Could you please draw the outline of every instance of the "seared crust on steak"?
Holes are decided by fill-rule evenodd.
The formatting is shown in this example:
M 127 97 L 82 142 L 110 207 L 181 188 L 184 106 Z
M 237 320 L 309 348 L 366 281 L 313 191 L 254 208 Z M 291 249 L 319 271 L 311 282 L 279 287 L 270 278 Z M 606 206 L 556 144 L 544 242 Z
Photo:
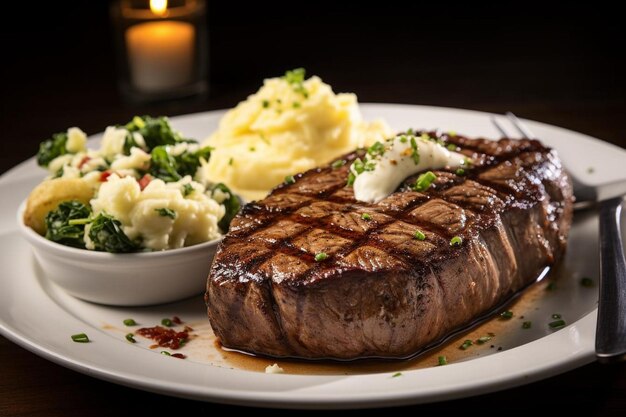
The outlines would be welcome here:
M 223 346 L 259 354 L 282 357 L 349 359 L 368 357 L 402 358 L 412 355 L 481 316 L 535 280 L 540 271 L 557 261 L 564 251 L 572 215 L 572 185 L 555 152 L 534 140 L 505 139 L 494 141 L 430 133 L 431 137 L 455 145 L 475 163 L 462 176 L 446 170 L 436 171 L 437 179 L 426 192 L 411 191 L 416 176 L 408 178 L 395 193 L 376 204 L 355 201 L 352 188 L 345 186 L 349 164 L 361 151 L 343 157 L 348 163 L 337 169 L 327 166 L 296 175 L 296 183 L 279 185 L 267 198 L 246 205 L 233 222 L 215 257 L 207 284 L 206 301 L 211 325 Z M 458 235 L 464 240 L 459 247 L 450 246 L 450 239 Z M 422 242 L 413 236 L 419 228 L 427 237 Z M 329 258 L 316 263 L 315 255 L 324 252 Z

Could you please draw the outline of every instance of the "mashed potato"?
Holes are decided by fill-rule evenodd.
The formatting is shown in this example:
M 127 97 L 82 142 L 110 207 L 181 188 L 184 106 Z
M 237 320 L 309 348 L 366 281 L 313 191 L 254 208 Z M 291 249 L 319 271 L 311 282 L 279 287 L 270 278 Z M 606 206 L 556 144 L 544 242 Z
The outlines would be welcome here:
M 166 183 L 159 179 L 152 180 L 142 192 L 137 181 L 132 177 L 119 177 L 114 173 L 101 186 L 96 198 L 90 201 L 95 215 L 102 212 L 111 215 L 122 223 L 122 229 L 131 240 L 140 240 L 143 247 L 155 250 L 174 249 L 216 239 L 221 236 L 217 223 L 224 216 L 225 208 L 205 193 L 204 186 L 194 181 L 188 176 L 177 182 Z M 89 224 L 85 232 L 85 242 L 87 249 L 94 249 L 93 242 L 89 242 Z M 190 184 L 195 191 L 185 197 L 183 191 L 185 184 Z
M 287 73 L 284 77 L 267 79 L 260 90 L 225 114 L 220 122 L 218 130 L 203 143 L 215 147 L 209 163 L 202 167 L 206 172 L 202 174 L 214 181 L 228 184 L 233 191 L 250 200 L 263 198 L 271 189 L 283 181 L 285 177 L 329 162 L 333 159 L 358 147 L 365 146 L 392 136 L 393 132 L 383 120 L 364 122 L 358 107 L 357 98 L 354 94 L 334 94 L 330 86 L 316 76 L 304 81 L 304 70 L 294 70 Z

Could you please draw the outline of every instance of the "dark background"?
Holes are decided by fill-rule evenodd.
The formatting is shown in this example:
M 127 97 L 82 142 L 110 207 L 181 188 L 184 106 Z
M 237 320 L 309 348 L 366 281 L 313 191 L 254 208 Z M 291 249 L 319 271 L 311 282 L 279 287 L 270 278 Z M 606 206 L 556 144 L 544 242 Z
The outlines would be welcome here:
M 599 3 L 553 8 L 518 2 L 508 11 L 502 2 L 477 6 L 453 6 L 444 2 L 401 5 L 388 0 L 369 7 L 362 2 L 255 2 L 250 5 L 232 1 L 210 2 L 208 17 L 210 55 L 209 96 L 196 100 L 140 106 L 124 103 L 117 89 L 108 2 L 66 1 L 40 3 L 22 2 L 3 6 L 0 33 L 2 37 L 0 147 L 0 174 L 35 153 L 39 142 L 53 133 L 75 125 L 92 134 L 111 124 L 127 122 L 134 114 L 174 115 L 233 106 L 258 88 L 263 78 L 282 74 L 287 69 L 301 66 L 332 84 L 336 92 L 357 92 L 360 102 L 394 102 L 467 108 L 501 113 L 510 110 L 520 116 L 570 128 L 625 147 L 623 125 L 626 121 L 625 38 L 621 14 Z M 131 415 L 146 409 L 187 412 L 229 412 L 229 408 L 146 394 L 79 375 L 38 358 L 0 337 L 0 415 Z M 598 416 L 626 410 L 626 366 L 620 365 L 608 367 L 594 364 L 527 387 L 486 396 L 406 410 L 426 412 L 458 408 L 475 413 L 507 409 L 532 410 L 550 402 L 569 410 Z

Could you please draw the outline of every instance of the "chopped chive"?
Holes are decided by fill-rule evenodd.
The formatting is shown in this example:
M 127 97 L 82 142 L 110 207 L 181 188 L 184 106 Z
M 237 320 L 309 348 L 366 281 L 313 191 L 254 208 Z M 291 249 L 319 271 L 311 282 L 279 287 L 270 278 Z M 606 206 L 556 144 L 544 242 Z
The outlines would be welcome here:
M 532 326 L 532 322 L 530 321 L 525 321 L 524 323 L 523 321 L 522 328 L 525 329 L 530 329 Z
M 184 197 L 186 197 L 194 192 L 195 190 L 193 186 L 191 184 L 187 183 L 188 184 L 184 184 L 182 188 L 182 193 Z
M 256 148 L 254 147 L 249 147 L 249 151 L 252 152 L 256 151 Z
M 414 238 L 421 241 L 425 240 L 426 238 L 425 234 L 421 231 L 420 230 L 416 230 L 414 233 Z
M 513 316 L 513 312 L 509 310 L 505 311 L 500 314 L 500 318 L 504 320 L 508 320 L 512 318 Z
M 563 317 L 560 314 L 556 313 L 551 315 L 552 319 L 560 319 Z
M 403 135 L 399 137 L 399 141 L 402 143 L 406 143 L 408 140 L 406 136 Z
M 457 148 L 457 146 L 453 144 L 448 144 L 447 147 L 447 149 L 451 151 L 455 151 Z
M 477 339 L 477 343 L 481 345 L 491 340 L 491 337 L 489 336 L 484 336 Z
M 414 135 L 414 130 L 413 128 L 409 128 L 406 133 L 409 135 Z
M 566 324 L 564 320 L 557 320 L 549 323 L 549 327 L 553 329 L 565 326 Z
M 417 165 L 419 164 L 420 158 L 419 149 L 416 142 L 415 137 L 412 136 L 410 139 L 411 149 L 412 147 L 412 152 L 411 156 L 416 166 Z M 429 174 L 433 176 L 435 176 L 430 171 L 426 174 Z M 426 187 L 427 189 L 430 184 L 431 180 Z
M 130 318 L 123 320 L 123 324 L 126 326 L 133 326 L 137 325 L 136 321 L 134 319 Z
M 372 156 L 383 155 L 385 151 L 385 147 L 383 143 L 382 143 L 378 141 L 368 148 L 367 153 Z
M 580 282 L 580 284 L 584 287 L 590 288 L 588 287 L 593 287 L 593 281 L 592 279 L 587 277 L 583 277 Z
M 174 210 L 167 208 L 156 208 L 158 209 L 154 209 L 160 216 L 164 217 L 168 217 L 172 219 L 175 219 L 176 217 L 176 213 Z
M 455 171 L 456 175 L 462 176 L 465 175 L 465 170 L 461 168 L 460 168 Z
M 367 213 L 363 213 L 361 216 L 362 219 L 365 220 L 370 220 L 372 219 L 371 215 Z
M 459 348 L 462 350 L 467 350 L 472 344 L 473 346 L 473 341 L 468 339 L 469 340 L 465 340 Z
M 163 355 L 167 356 L 171 356 L 171 353 L 167 351 L 161 351 L 160 353 Z
M 331 166 L 333 169 L 337 169 L 345 165 L 346 164 L 346 160 L 340 159 L 342 160 L 337 160 L 333 162 Z
M 433 181 L 437 178 L 435 174 L 431 171 L 428 171 L 428 172 L 421 174 L 417 179 L 413 188 L 414 188 L 415 191 L 424 191 L 428 189 L 432 185 Z
M 79 334 L 75 334 L 71 336 L 71 338 L 74 342 L 79 343 L 86 343 L 90 342 L 89 338 L 88 337 L 85 333 L 81 333 Z
M 352 172 L 350 172 L 348 176 L 347 183 L 346 181 L 346 186 L 351 186 L 353 185 L 356 178 L 355 174 Z
M 136 343 L 136 339 L 135 341 L 133 333 L 127 333 L 125 337 L 127 341 L 129 341 L 131 343 Z
M 551 291 L 555 289 L 556 289 L 556 283 L 554 282 L 549 282 L 547 286 L 546 285 L 546 289 L 547 291 Z
M 458 236 L 454 236 L 450 241 L 450 246 L 460 246 L 462 243 L 462 238 Z
M 269 102 L 268 100 L 263 100 L 262 103 L 263 108 L 268 108 L 270 103 Z
M 455 131 L 450 131 L 447 134 L 449 135 L 447 136 L 454 137 L 457 135 Z
M 167 327 L 171 327 L 173 324 L 172 320 L 168 318 L 165 318 L 161 320 L 161 324 Z
M 290 184 L 294 184 L 296 182 L 294 177 L 293 175 L 289 175 L 285 177 L 285 183 Z
M 298 102 L 293 102 L 292 107 L 295 108 L 300 108 L 301 106 L 302 105 Z
M 322 252 L 315 254 L 315 261 L 318 262 L 325 260 L 329 257 L 328 256 L 326 253 Z
M 231 157 L 228 162 L 228 165 L 231 166 L 233 165 L 234 159 Z
M 447 365 L 448 363 L 446 356 L 438 356 L 438 365 L 441 366 Z
M 400 372 L 398 372 L 394 374 L 390 377 L 394 378 L 402 376 L 402 373 Z

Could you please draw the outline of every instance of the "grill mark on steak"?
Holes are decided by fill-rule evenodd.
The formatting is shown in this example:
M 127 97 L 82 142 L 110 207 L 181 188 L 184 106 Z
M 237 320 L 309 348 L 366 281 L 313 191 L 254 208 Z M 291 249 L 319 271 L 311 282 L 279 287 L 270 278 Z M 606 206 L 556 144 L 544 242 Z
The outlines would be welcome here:
M 410 190 L 418 175 L 407 178 L 396 192 L 375 205 L 355 201 L 352 188 L 344 187 L 351 161 L 364 155 L 362 150 L 343 157 L 348 162 L 337 170 L 327 166 L 296 175 L 294 184 L 281 184 L 266 199 L 246 205 L 235 219 L 216 256 L 207 285 L 206 299 L 211 323 L 223 346 L 273 356 L 348 359 L 360 357 L 407 357 L 457 329 L 527 285 L 542 268 L 558 259 L 563 250 L 571 218 L 572 187 L 554 151 L 545 148 L 537 141 L 504 139 L 496 142 L 441 134 L 437 139 L 457 145 L 475 161 L 464 177 L 445 170 L 434 171 L 437 178 L 425 193 Z M 461 247 L 451 248 L 448 241 L 457 234 L 465 241 Z M 319 263 L 313 259 L 316 253 L 327 252 L 328 259 Z M 423 242 L 413 238 L 417 228 L 427 236 Z M 362 219 L 365 212 L 371 219 Z

